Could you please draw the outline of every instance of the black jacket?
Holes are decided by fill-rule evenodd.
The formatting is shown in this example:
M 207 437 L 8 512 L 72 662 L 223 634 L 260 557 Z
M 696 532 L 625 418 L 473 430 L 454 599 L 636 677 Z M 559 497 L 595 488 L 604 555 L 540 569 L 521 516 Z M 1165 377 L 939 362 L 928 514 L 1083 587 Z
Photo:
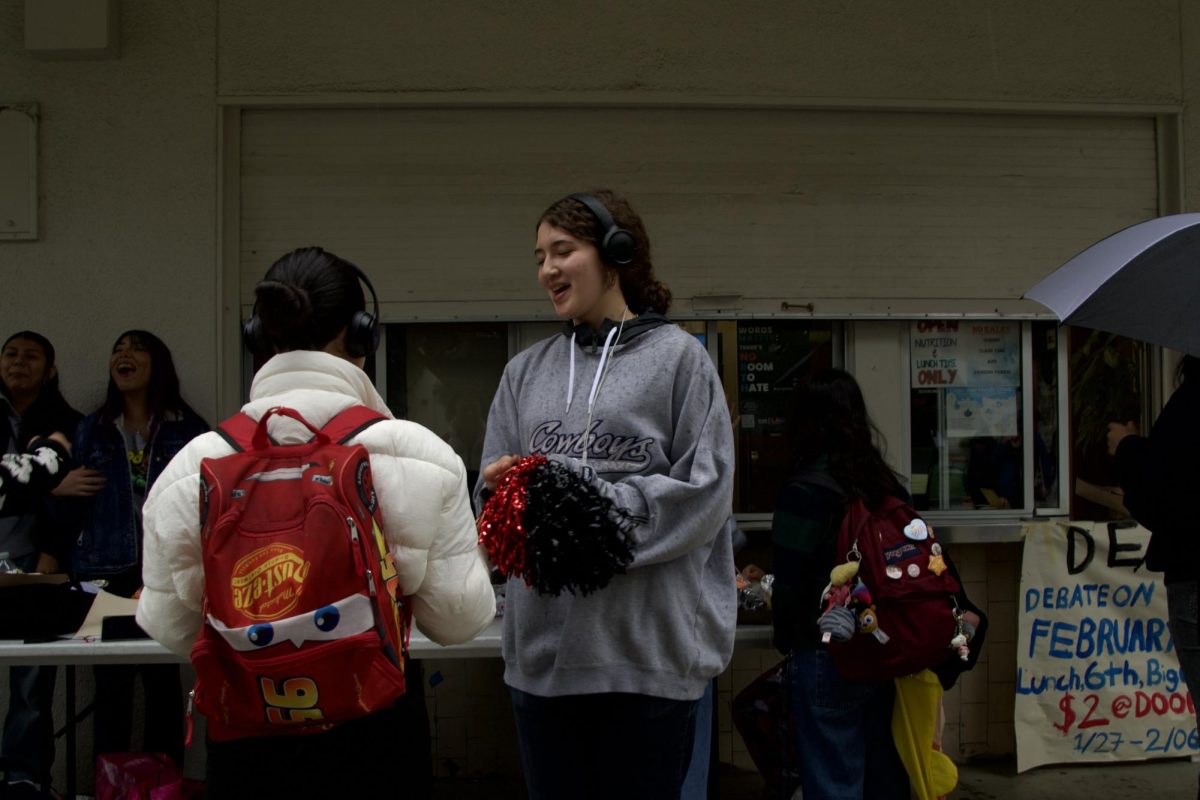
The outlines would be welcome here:
M 54 489 L 73 466 L 69 454 L 60 444 L 49 439 L 35 439 L 22 453 L 9 455 L 0 460 L 0 517 L 22 514 L 28 503 L 41 497 Z
M 1170 399 L 1147 437 L 1131 436 L 1122 441 L 1116 452 L 1116 463 L 1120 484 L 1125 493 L 1124 504 L 1138 522 L 1152 533 L 1146 556 L 1147 568 L 1165 573 L 1165 583 L 1200 578 L 1200 540 L 1197 536 L 1195 495 L 1200 489 L 1200 381 L 1184 381 Z
M 18 453 L 27 448 L 33 439 L 58 432 L 71 439 L 83 415 L 74 409 L 56 392 L 44 392 L 21 416 L 15 449 Z M 63 563 L 69 554 L 72 541 L 78 532 L 65 529 L 54 517 L 47 497 L 29 497 L 19 503 L 15 501 L 5 509 L 7 514 L 28 513 L 38 516 L 34 531 L 34 546 L 37 551 L 49 553 Z M 7 397 L 0 392 L 0 453 L 7 452 L 12 435 L 8 421 L 11 406 Z

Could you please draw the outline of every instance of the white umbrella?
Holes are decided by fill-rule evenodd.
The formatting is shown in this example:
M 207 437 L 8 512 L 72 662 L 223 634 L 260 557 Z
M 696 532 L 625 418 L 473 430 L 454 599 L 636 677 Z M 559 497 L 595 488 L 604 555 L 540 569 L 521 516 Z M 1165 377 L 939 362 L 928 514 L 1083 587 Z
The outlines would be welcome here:
M 1024 296 L 1047 306 L 1065 323 L 1114 333 L 1200 356 L 1200 212 L 1159 217 L 1121 230 L 1079 253 L 1027 292 Z

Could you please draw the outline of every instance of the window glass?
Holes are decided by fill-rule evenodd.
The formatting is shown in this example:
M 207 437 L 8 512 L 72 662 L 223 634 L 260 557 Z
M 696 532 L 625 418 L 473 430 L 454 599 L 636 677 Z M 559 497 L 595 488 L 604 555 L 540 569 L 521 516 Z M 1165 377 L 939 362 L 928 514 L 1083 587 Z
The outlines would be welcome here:
M 921 320 L 910 324 L 911 435 L 912 491 L 916 508 L 924 510 L 1019 509 L 1025 508 L 1021 425 L 1022 413 L 1021 323 L 1013 321 Z
M 1071 459 L 1074 478 L 1070 500 L 1071 518 L 1083 520 L 1101 520 L 1127 517 L 1128 513 L 1122 503 L 1113 461 L 1107 452 L 1107 427 L 1109 422 L 1135 422 L 1147 430 L 1149 411 L 1149 346 L 1115 334 L 1070 327 L 1070 354 L 1069 371 L 1071 391 Z
M 771 513 L 780 482 L 792 469 L 793 452 L 787 425 L 794 381 L 814 368 L 833 366 L 833 322 L 769 321 L 684 321 L 676 323 L 712 351 L 711 334 L 716 333 L 717 366 L 733 421 L 737 453 L 734 510 L 740 513 Z M 509 357 L 510 337 L 517 352 L 561 330 L 561 323 L 448 323 L 444 324 L 394 324 L 386 326 L 387 348 L 386 399 L 394 414 L 421 423 L 446 440 L 464 460 L 472 483 L 479 467 L 488 408 Z
M 736 457 L 734 511 L 741 513 L 768 513 L 773 511 L 781 481 L 793 470 L 795 453 L 788 426 L 794 385 L 798 379 L 814 369 L 833 366 L 833 323 L 789 320 L 762 320 L 758 321 L 724 321 L 717 323 L 719 369 L 735 431 Z
M 468 485 L 473 486 L 479 469 L 488 411 L 508 358 L 508 325 L 503 323 L 458 323 L 387 325 L 387 402 L 395 415 L 424 425 L 448 443 L 464 461 L 468 474 Z
M 1031 350 L 1033 389 L 1033 448 L 1035 504 L 1037 508 L 1056 509 L 1062 507 L 1060 485 L 1060 436 L 1058 367 L 1059 357 L 1059 331 L 1057 322 L 1038 322 L 1031 323 Z

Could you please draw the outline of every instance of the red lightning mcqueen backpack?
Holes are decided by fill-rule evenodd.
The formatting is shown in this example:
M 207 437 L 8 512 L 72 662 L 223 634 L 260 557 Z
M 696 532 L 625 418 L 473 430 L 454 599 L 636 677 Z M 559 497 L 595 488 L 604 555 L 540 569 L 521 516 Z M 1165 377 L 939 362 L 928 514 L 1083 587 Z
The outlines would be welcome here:
M 236 450 L 232 455 L 202 461 L 200 512 L 204 575 L 203 628 L 191 652 L 197 678 L 193 701 L 206 716 L 209 735 L 215 740 L 324 731 L 334 724 L 390 707 L 405 691 L 404 669 L 410 616 L 380 527 L 367 450 L 345 442 L 385 417 L 362 406 L 342 412 L 319 431 L 291 408 L 272 408 L 257 422 L 242 413 L 224 422 L 218 431 Z M 267 422 L 274 415 L 294 418 L 312 430 L 315 438 L 301 445 L 279 445 L 268 439 Z

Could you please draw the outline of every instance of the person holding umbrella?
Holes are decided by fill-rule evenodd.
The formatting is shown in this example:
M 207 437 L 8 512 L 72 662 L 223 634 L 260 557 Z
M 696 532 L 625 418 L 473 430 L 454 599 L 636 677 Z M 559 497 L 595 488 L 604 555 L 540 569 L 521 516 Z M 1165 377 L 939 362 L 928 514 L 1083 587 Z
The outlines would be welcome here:
M 1108 452 L 1115 457 L 1120 485 L 1124 492 L 1124 505 L 1141 525 L 1152 532 L 1146 555 L 1147 568 L 1163 572 L 1168 596 L 1169 626 L 1189 690 L 1196 697 L 1200 697 L 1200 629 L 1196 613 L 1200 584 L 1200 538 L 1195 535 L 1195 511 L 1194 494 L 1200 478 L 1200 358 L 1188 355 L 1181 362 L 1178 375 L 1180 383 L 1154 425 L 1148 437 L 1140 436 L 1135 422 L 1110 422 L 1107 436 Z
M 1141 436 L 1134 421 L 1111 421 L 1107 433 L 1108 452 L 1115 458 L 1126 509 L 1152 535 L 1145 555 L 1147 568 L 1163 572 L 1168 596 L 1168 623 L 1190 694 L 1200 697 L 1200 628 L 1196 612 L 1200 589 L 1200 540 L 1195 534 L 1193 494 L 1200 483 L 1200 381 L 1200 327 L 1195 320 L 1196 303 L 1200 298 L 1200 271 L 1195 266 L 1200 250 L 1200 213 L 1166 215 L 1127 227 L 1084 249 L 1024 294 L 1051 309 L 1061 322 L 1122 335 L 1186 353 L 1178 371 L 1179 385 L 1146 438 Z
M 1180 366 L 1178 387 L 1146 438 L 1140 435 L 1135 422 L 1111 421 L 1107 434 L 1108 452 L 1115 457 L 1126 509 L 1152 534 L 1146 553 L 1147 568 L 1163 572 L 1168 595 L 1169 626 L 1188 688 L 1194 697 L 1200 690 L 1200 629 L 1196 612 L 1200 586 L 1200 540 L 1195 533 L 1193 496 L 1200 481 L 1200 358 L 1200 325 L 1196 324 L 1195 308 L 1200 298 L 1200 269 L 1195 268 L 1200 251 L 1200 212 L 1157 217 L 1125 228 L 1084 249 L 1024 294 L 1052 310 L 1061 322 L 1113 333 L 1187 353 Z

